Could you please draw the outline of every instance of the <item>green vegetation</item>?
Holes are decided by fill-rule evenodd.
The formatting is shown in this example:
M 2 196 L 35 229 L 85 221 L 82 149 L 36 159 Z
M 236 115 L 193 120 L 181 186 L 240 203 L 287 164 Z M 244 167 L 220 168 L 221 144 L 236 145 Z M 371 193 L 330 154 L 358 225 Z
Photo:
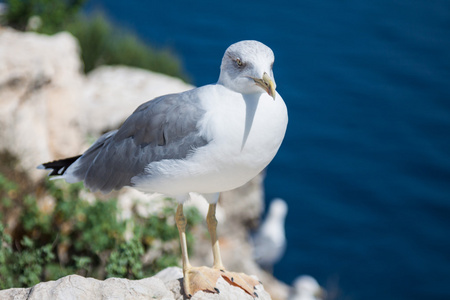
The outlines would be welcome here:
M 8 10 L 5 17 L 5 22 L 12 27 L 23 31 L 29 29 L 29 21 L 31 17 L 38 16 L 43 21 L 39 29 L 42 33 L 53 33 L 63 28 L 66 23 L 74 20 L 83 4 L 87 1 L 83 0 L 9 0 L 5 2 L 8 4 Z
M 116 28 L 101 14 L 97 14 L 89 18 L 81 16 L 74 22 L 67 25 L 66 30 L 72 33 L 79 40 L 86 73 L 100 65 L 115 65 L 119 64 L 137 67 L 154 71 L 177 77 L 186 78 L 181 69 L 179 60 L 175 56 L 170 50 L 158 51 L 149 46 L 142 41 L 135 35 L 125 30 Z
M 24 287 L 33 285 L 39 282 L 44 269 L 45 264 L 49 263 L 56 257 L 52 252 L 52 245 L 48 245 L 36 248 L 33 241 L 29 237 L 24 237 L 21 243 L 21 252 L 16 252 L 12 251 L 10 243 L 12 238 L 4 233 L 3 225 L 1 223 L 0 226 L 0 289 L 19 286 Z
M 84 67 L 86 73 L 101 65 L 127 65 L 150 70 L 181 78 L 187 81 L 188 78 L 182 69 L 180 62 L 173 52 L 167 49 L 158 50 L 150 46 L 138 38 L 135 34 L 115 26 L 101 13 L 88 17 L 79 12 L 85 0 L 7 0 L 9 7 L 2 23 L 20 30 L 33 30 L 47 34 L 52 34 L 62 31 L 69 31 L 79 40 Z
M 24 194 L 19 191 L 30 189 L 7 178 L 0 172 L 0 289 L 31 286 L 41 281 L 54 280 L 69 274 L 77 274 L 102 279 L 109 277 L 120 277 L 132 279 L 138 279 L 150 276 L 168 266 L 179 265 L 180 255 L 177 230 L 173 220 L 176 206 L 173 200 L 167 199 L 166 208 L 156 214 L 146 218 L 133 214 L 130 220 L 121 220 L 118 216 L 119 212 L 116 199 L 96 200 L 90 203 L 80 197 L 84 189 L 82 184 L 66 184 L 62 182 L 46 181 L 43 186 L 35 187 L 35 192 Z M 195 226 L 201 219 L 197 210 L 187 209 L 186 214 L 189 226 Z M 144 253 L 156 253 L 156 258 L 144 261 Z M 12 229 L 5 225 L 11 223 L 11 217 L 18 222 Z M 126 230 L 131 230 L 132 238 L 125 240 Z M 46 198 L 55 200 L 49 204 L 42 199 Z M 37 193 L 41 196 L 38 202 Z

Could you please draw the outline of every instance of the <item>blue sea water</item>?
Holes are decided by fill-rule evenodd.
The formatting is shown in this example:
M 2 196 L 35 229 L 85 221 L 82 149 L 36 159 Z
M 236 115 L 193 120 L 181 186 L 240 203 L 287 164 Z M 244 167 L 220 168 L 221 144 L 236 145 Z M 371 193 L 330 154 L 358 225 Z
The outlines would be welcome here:
M 84 8 L 88 13 L 100 8 L 115 22 L 133 30 L 145 40 L 160 47 L 168 47 L 176 51 L 196 86 L 216 82 L 219 74 L 219 63 L 227 45 L 243 39 L 257 39 L 270 46 L 276 54 L 274 70 L 278 91 L 288 105 L 290 120 L 285 140 L 277 156 L 269 167 L 265 184 L 267 201 L 277 196 L 288 201 L 289 211 L 286 223 L 288 246 L 285 256 L 275 267 L 275 276 L 289 284 L 300 274 L 310 274 L 331 291 L 333 299 L 450 299 L 450 0 L 381 0 L 375 1 L 353 0 L 253 1 L 198 1 L 90 0 Z

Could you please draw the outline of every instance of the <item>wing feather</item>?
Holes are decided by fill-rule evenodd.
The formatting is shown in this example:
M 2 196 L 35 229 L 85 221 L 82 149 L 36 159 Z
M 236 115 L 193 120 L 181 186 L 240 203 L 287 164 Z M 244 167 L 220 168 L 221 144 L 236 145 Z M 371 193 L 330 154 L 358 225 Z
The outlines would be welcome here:
M 185 94 L 184 93 L 163 96 L 147 102 L 139 106 L 134 112 L 124 123 L 119 130 L 107 133 L 89 148 L 76 162 L 72 171 L 73 175 L 83 181 L 88 188 L 94 191 L 99 190 L 106 193 L 114 189 L 119 189 L 124 186 L 131 185 L 131 178 L 142 173 L 149 163 L 166 159 L 182 159 L 186 157 L 195 149 L 206 145 L 209 141 L 199 134 L 198 123 L 205 112 L 196 101 Z

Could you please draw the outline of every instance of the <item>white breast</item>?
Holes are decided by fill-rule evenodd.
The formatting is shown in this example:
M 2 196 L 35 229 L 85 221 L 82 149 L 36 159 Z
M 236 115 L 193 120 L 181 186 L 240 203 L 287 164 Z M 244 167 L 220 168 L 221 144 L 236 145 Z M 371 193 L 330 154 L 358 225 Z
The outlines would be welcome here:
M 276 100 L 266 94 L 260 94 L 244 96 L 229 90 L 219 85 L 204 86 L 205 94 L 210 96 L 214 93 L 219 93 L 221 97 L 200 97 L 206 112 L 204 118 L 199 122 L 200 133 L 212 142 L 196 150 L 192 155 L 183 160 L 164 160 L 150 165 L 153 170 L 158 169 L 159 175 L 145 182 L 145 186 L 141 184 L 136 188 L 146 191 L 154 191 L 166 194 L 177 195 L 189 192 L 212 193 L 229 190 L 241 186 L 253 178 L 267 166 L 274 157 L 280 146 L 285 134 L 287 123 L 287 110 L 281 96 L 277 95 Z

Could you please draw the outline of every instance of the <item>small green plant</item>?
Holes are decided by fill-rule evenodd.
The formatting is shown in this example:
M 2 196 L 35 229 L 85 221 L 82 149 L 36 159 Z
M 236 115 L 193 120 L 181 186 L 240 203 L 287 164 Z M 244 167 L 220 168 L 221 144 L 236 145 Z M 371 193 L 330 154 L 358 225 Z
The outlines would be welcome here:
M 5 20 L 8 25 L 19 30 L 26 30 L 29 23 L 30 18 L 36 16 L 43 20 L 40 29 L 41 32 L 48 33 L 52 33 L 56 30 L 62 28 L 66 23 L 74 18 L 85 1 L 86 0 L 69 0 L 71 1 L 63 0 L 7 0 L 8 8 L 5 16 Z
M 11 270 L 9 265 L 9 261 L 12 256 L 13 251 L 10 246 L 12 238 L 4 232 L 4 227 L 0 222 L 0 290 L 13 286 L 13 278 L 10 277 Z
M 111 254 L 108 264 L 106 268 L 107 277 L 123 277 L 133 279 L 140 279 L 144 277 L 143 265 L 141 261 L 141 258 L 144 253 L 144 248 L 140 240 L 135 238 L 130 241 L 124 242 L 117 247 Z
M 104 15 L 99 12 L 89 17 L 80 16 L 73 22 L 67 25 L 66 29 L 74 35 L 79 40 L 84 67 L 86 73 L 101 65 L 124 65 L 137 67 L 163 73 L 172 76 L 180 77 L 186 80 L 188 78 L 181 69 L 181 64 L 174 54 L 169 49 L 161 50 L 157 50 L 143 42 L 134 34 L 126 30 L 120 29 L 110 23 Z
M 13 182 L 8 180 L 4 175 L 0 173 L 0 207 L 10 208 L 12 206 L 13 202 L 11 198 L 13 198 L 15 194 L 17 194 L 18 185 Z
M 26 237 L 23 238 L 19 251 L 12 251 L 10 244 L 11 242 L 11 238 L 5 234 L 3 226 L 0 223 L 0 289 L 4 289 L 13 286 L 29 286 L 37 284 L 41 279 L 43 275 L 45 265 L 53 260 L 55 256 L 52 251 L 52 245 L 50 244 L 40 247 L 35 247 L 34 243 L 30 238 Z

